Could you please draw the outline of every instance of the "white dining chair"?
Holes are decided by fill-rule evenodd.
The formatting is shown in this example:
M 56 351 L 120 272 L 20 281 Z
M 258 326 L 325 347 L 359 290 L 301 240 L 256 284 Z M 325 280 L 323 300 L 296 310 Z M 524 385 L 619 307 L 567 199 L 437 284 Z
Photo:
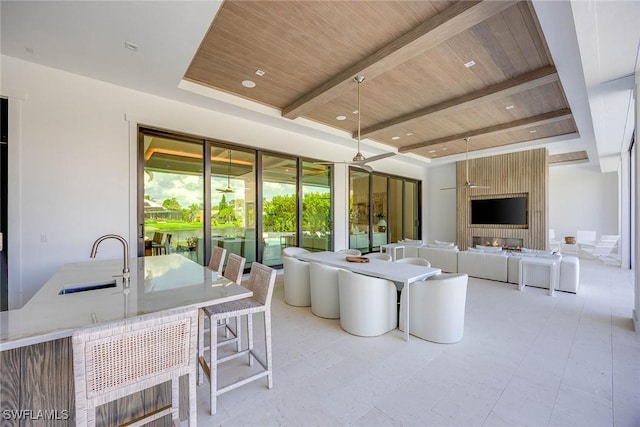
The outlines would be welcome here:
M 450 274 L 444 273 L 429 278 L 423 281 L 418 281 L 411 284 L 409 307 L 409 328 L 410 334 L 425 340 L 440 343 L 454 343 L 463 339 L 468 277 L 468 274 Z M 401 299 L 400 318 L 400 329 L 404 331 L 405 327 L 404 314 L 407 302 L 403 290 Z
M 416 265 L 428 267 L 431 267 L 431 263 L 427 260 L 423 258 L 415 257 L 405 257 L 407 258 L 402 258 L 395 261 L 396 263 L 400 263 Z
M 363 256 L 369 259 L 376 259 L 384 261 L 392 261 L 393 258 L 392 258 L 391 254 L 387 253 L 373 252 L 366 254 Z
M 397 289 L 392 281 L 363 275 L 340 269 L 338 272 L 339 282 L 340 322 L 342 328 L 347 332 L 354 335 L 367 337 L 385 334 L 397 327 Z
M 356 249 L 342 249 L 335 252 L 340 253 L 350 256 L 361 256 L 362 254 L 360 250 Z
M 331 319 L 336 319 L 340 317 L 340 310 L 338 268 L 325 265 L 319 263 L 309 262 L 310 284 L 311 310 L 314 315 L 319 317 Z
M 284 286 L 284 300 L 289 305 L 303 307 L 311 306 L 310 284 L 309 263 L 292 257 L 283 257 L 283 264 Z
M 310 252 L 306 249 L 302 248 L 293 246 L 289 247 L 285 247 L 282 251 L 282 254 L 286 257 L 294 257 L 299 254 L 308 253 Z

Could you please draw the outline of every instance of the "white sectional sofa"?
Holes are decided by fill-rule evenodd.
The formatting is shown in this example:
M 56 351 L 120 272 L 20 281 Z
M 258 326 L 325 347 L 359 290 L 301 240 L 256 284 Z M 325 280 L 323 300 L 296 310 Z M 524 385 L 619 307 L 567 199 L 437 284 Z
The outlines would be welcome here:
M 433 267 L 440 268 L 443 272 L 450 273 L 458 273 L 458 257 L 459 251 L 457 247 L 439 247 L 421 246 L 417 248 L 417 256 L 425 259 L 429 261 Z
M 428 260 L 433 267 L 440 268 L 443 272 L 452 273 L 465 273 L 472 277 L 517 284 L 519 280 L 520 259 L 527 256 L 538 257 L 545 257 L 556 256 L 560 261 L 560 277 L 558 290 L 573 293 L 577 293 L 579 286 L 579 261 L 577 257 L 554 255 L 546 251 L 524 249 L 521 253 L 506 252 L 492 248 L 481 249 L 471 248 L 466 251 L 459 251 L 457 246 L 438 244 L 423 244 L 416 243 L 405 245 L 404 257 L 420 257 Z M 527 271 L 525 282 L 529 285 L 544 288 L 549 288 L 549 273 L 547 268 L 543 266 L 531 266 Z
M 509 257 L 504 252 L 482 252 L 462 251 L 458 253 L 458 272 L 468 274 L 469 276 L 491 280 L 507 282 L 508 274 L 508 261 Z

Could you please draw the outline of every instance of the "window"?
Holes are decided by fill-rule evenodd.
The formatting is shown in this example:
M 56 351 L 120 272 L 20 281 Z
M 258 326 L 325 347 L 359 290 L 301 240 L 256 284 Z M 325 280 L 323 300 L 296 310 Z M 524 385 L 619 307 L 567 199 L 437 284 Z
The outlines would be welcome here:
M 310 250 L 332 250 L 332 165 L 315 164 L 311 160 L 246 148 L 220 142 L 183 136 L 145 128 L 139 128 L 139 167 L 138 214 L 140 230 L 138 246 L 139 255 L 148 256 L 177 253 L 203 265 L 208 263 L 212 247 L 219 246 L 246 258 L 246 270 L 254 260 L 274 267 L 282 264 L 282 249 L 287 246 L 306 246 Z

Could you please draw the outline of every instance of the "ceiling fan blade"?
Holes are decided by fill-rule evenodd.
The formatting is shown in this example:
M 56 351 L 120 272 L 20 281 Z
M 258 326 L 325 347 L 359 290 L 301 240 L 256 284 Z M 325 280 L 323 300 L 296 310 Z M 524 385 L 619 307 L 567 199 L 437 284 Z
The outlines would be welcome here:
M 444 188 L 439 189 L 441 190 L 456 190 L 459 188 L 457 187 L 448 187 Z
M 368 172 L 373 172 L 373 168 L 371 166 L 364 164 L 361 162 L 345 162 L 348 164 L 354 167 L 356 167 L 364 170 Z
M 389 153 L 385 153 L 369 157 L 362 161 L 360 162 L 365 163 L 366 163 L 375 161 L 394 156 L 397 154 L 394 152 L 387 152 Z
M 491 187 L 482 185 L 474 184 L 470 184 L 466 187 L 473 189 L 488 189 Z

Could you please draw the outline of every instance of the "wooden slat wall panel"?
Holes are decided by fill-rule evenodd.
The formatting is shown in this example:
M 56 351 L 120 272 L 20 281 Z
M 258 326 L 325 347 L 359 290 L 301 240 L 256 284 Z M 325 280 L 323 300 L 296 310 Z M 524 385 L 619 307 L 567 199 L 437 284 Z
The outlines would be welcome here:
M 469 161 L 469 180 L 475 184 L 488 185 L 490 189 L 457 189 L 457 244 L 463 250 L 472 245 L 473 236 L 486 237 L 517 238 L 522 239 L 524 247 L 535 249 L 546 249 L 548 244 L 548 151 L 544 148 L 534 150 L 476 159 Z M 528 227 L 503 225 L 478 227 L 470 225 L 470 198 L 497 198 L 510 195 L 520 195 L 524 193 L 528 195 L 529 221 Z M 465 180 L 465 161 L 459 161 L 456 168 L 457 186 L 463 185 Z
M 52 425 L 57 426 L 75 426 L 75 395 L 73 375 L 73 364 L 71 338 L 63 338 L 52 341 L 0 352 L 0 410 L 33 411 L 33 416 L 24 416 L 22 420 L 14 419 L 7 420 L 0 416 L 0 427 Z M 170 383 L 165 383 L 142 392 L 98 407 L 96 411 L 96 426 L 109 426 L 118 425 L 144 413 L 170 403 Z M 181 420 L 186 420 L 188 416 L 188 388 L 187 377 L 180 377 Z M 55 420 L 36 419 L 37 411 L 55 411 L 59 419 Z M 171 418 L 168 416 L 148 424 L 155 427 L 172 426 Z M 65 417 L 68 412 L 68 419 L 60 419 Z
M 21 380 L 20 375 L 21 371 L 20 366 L 21 366 L 20 349 L 14 349 L 0 352 L 0 372 L 2 373 L 0 377 L 0 410 L 17 410 L 21 408 L 20 403 L 20 388 Z M 0 422 L 0 426 L 5 427 L 18 426 L 17 420 L 6 419 L 2 417 Z
M 68 420 L 58 420 L 53 423 L 57 426 L 71 426 L 75 424 L 75 413 L 72 406 L 74 401 L 73 396 L 74 391 L 73 382 L 72 349 L 70 337 L 24 347 L 21 354 L 21 360 L 20 405 L 19 409 L 38 411 L 55 411 L 59 418 L 63 418 L 63 411 L 68 411 L 71 416 Z M 43 426 L 43 420 L 26 418 L 20 422 L 19 426 Z

